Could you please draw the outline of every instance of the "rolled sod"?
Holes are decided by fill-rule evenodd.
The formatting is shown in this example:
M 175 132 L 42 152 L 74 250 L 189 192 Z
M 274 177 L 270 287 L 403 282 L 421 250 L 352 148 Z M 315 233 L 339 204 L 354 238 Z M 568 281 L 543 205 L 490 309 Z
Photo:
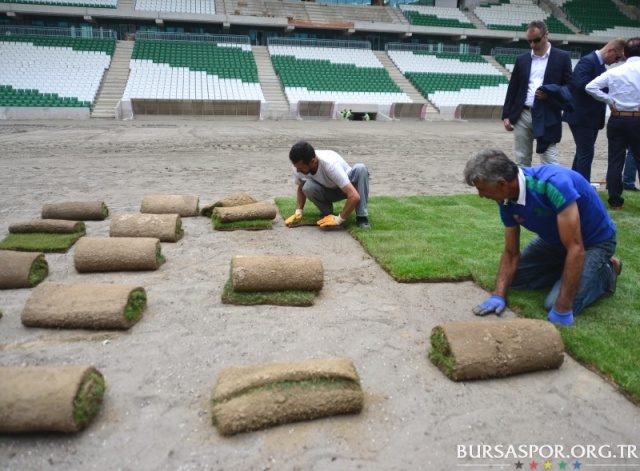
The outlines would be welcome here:
M 36 287 L 25 305 L 21 314 L 21 322 L 28 327 L 84 329 L 126 330 L 136 323 L 141 317 L 146 304 L 146 293 L 143 287 L 131 285 L 119 285 L 103 283 L 99 284 L 68 284 L 52 282 L 45 282 Z
M 22 252 L 7 250 L 0 250 L 0 289 L 30 288 L 41 282 L 48 275 L 48 264 L 43 253 L 27 252 Z
M 198 216 L 199 212 L 199 198 L 195 195 L 148 195 L 143 198 L 140 211 L 141 213 L 162 214 L 177 214 L 183 217 L 189 217 Z
M 94 419 L 101 407 L 106 384 L 101 373 L 92 366 L 50 366 L 48 367 L 0 367 L 0 433 L 5 434 L 48 432 L 74 433 L 83 429 Z
M 517 374 L 547 369 L 557 369 L 562 365 L 564 358 L 564 347 L 560 333 L 553 324 L 547 321 L 528 319 L 513 319 L 509 320 L 483 321 L 444 324 L 433 327 L 431 335 L 431 349 L 428 357 L 446 375 L 455 381 L 504 377 Z
M 53 203 L 45 204 L 42 209 L 41 215 L 42 219 L 59 219 L 77 221 L 95 220 L 95 221 L 107 219 L 109 213 L 108 209 L 104 202 L 100 201 L 69 201 L 67 202 Z
M 110 237 L 151 237 L 159 239 L 162 242 L 177 242 L 184 234 L 181 219 L 178 214 L 137 214 L 116 215 L 112 217 L 110 225 Z
M 215 387 L 212 399 L 212 420 L 222 435 L 230 435 L 296 421 L 309 420 L 336 415 L 358 413 L 363 409 L 364 397 L 358 375 L 352 361 L 345 358 L 328 359 L 227 368 L 221 371 Z
M 157 270 L 164 261 L 161 251 L 160 241 L 156 238 L 140 237 L 88 237 L 84 236 L 77 242 L 74 255 L 75 268 L 79 272 L 133 271 L 140 270 Z
M 79 221 L 56 219 L 37 219 L 13 224 L 9 226 L 9 233 L 42 233 L 63 234 L 86 233 L 86 227 L 84 223 Z
M 279 256 L 234 256 L 231 261 L 231 278 L 233 291 L 266 291 L 297 290 L 320 291 L 323 286 L 324 273 L 321 259 L 317 257 Z
M 211 216 L 214 208 L 219 207 L 227 207 L 244 205 L 256 203 L 259 201 L 248 194 L 243 192 L 239 192 L 222 199 L 206 206 L 201 209 L 200 214 L 207 217 Z
M 245 205 L 228 207 L 218 207 L 214 209 L 212 216 L 221 222 L 233 222 L 247 220 L 257 220 L 261 219 L 272 220 L 276 217 L 277 210 L 275 205 L 269 202 L 259 202 Z

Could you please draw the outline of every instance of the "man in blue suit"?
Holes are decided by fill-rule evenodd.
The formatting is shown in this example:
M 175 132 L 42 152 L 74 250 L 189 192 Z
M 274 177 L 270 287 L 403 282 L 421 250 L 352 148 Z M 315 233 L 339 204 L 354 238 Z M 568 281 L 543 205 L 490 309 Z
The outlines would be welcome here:
M 573 72 L 574 76 L 574 84 L 572 92 L 574 107 L 574 111 L 564 111 L 563 120 L 568 123 L 576 145 L 576 150 L 573 162 L 572 168 L 590 181 L 592 163 L 594 156 L 595 144 L 599 130 L 603 129 L 605 122 L 606 104 L 598 101 L 585 92 L 585 85 L 606 71 L 606 65 L 611 65 L 623 57 L 624 39 L 619 38 L 609 42 L 602 48 L 586 55 L 580 59 Z
M 572 65 L 569 53 L 554 47 L 548 42 L 548 29 L 545 22 L 537 20 L 528 24 L 526 35 L 531 51 L 518 56 L 511 76 L 503 108 L 502 118 L 504 126 L 507 131 L 514 131 L 514 154 L 516 163 L 520 166 L 530 167 L 532 163 L 533 143 L 534 138 L 533 131 L 534 126 L 532 112 L 535 100 L 547 100 L 548 94 L 539 88 L 543 85 L 554 85 L 571 87 L 573 83 Z M 557 163 L 557 152 L 556 143 L 560 141 L 559 136 L 556 142 L 551 142 L 541 154 L 541 163 Z

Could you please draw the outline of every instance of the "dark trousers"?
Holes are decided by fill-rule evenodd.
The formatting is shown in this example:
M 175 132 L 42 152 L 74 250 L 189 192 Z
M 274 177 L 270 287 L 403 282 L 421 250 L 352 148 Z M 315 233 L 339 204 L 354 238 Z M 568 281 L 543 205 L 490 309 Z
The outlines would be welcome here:
M 634 155 L 636 166 L 640 169 L 640 117 L 618 117 L 610 116 L 607 126 L 608 150 L 608 164 L 606 180 L 607 181 L 608 199 L 610 206 L 614 207 L 623 205 L 625 199 L 622 197 L 623 187 L 622 177 L 627 148 L 630 147 Z
M 595 144 L 599 130 L 595 128 L 583 126 L 569 125 L 576 145 L 576 149 L 572 166 L 572 169 L 584 176 L 587 181 L 590 181 L 592 163 L 594 158 Z

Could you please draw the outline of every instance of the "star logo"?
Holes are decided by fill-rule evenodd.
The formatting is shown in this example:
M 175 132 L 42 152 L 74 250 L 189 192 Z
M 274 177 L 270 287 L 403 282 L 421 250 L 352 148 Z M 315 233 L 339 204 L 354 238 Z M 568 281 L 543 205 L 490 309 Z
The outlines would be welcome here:
M 521 462 L 519 460 L 516 464 L 515 462 L 515 468 L 518 469 L 523 469 L 523 465 L 525 465 Z
M 563 461 L 562 460 L 559 464 L 559 469 L 566 469 L 567 463 L 566 463 Z
M 552 467 L 552 462 L 550 461 L 546 461 L 544 464 L 544 469 L 551 469 Z
M 530 468 L 531 469 L 537 469 L 538 463 L 535 461 L 533 461 L 529 464 Z
M 581 464 L 583 463 L 580 463 L 580 462 L 576 460 L 573 464 L 573 468 L 574 470 L 577 469 L 581 469 Z

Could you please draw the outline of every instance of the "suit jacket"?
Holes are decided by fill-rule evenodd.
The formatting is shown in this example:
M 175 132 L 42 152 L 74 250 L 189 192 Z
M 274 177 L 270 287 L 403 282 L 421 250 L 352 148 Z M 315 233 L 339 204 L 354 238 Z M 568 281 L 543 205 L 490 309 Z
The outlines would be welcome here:
M 585 92 L 585 86 L 591 81 L 606 71 L 605 65 L 601 64 L 594 50 L 580 59 L 574 70 L 574 83 L 572 93 L 574 104 L 574 112 L 565 111 L 562 120 L 572 125 L 583 126 L 596 129 L 602 129 L 605 123 L 606 109 L 606 104 L 595 99 Z
M 521 114 L 526 99 L 532 60 L 530 50 L 517 57 L 509 83 L 503 108 L 502 116 L 502 120 L 508 118 L 513 125 L 517 122 Z M 573 76 L 571 60 L 569 53 L 552 46 L 551 47 L 543 81 L 543 85 L 553 84 L 560 85 L 573 86 Z
M 551 143 L 559 143 L 562 137 L 562 125 L 561 116 L 562 110 L 571 111 L 574 109 L 574 105 L 571 91 L 568 86 L 551 84 L 547 85 L 543 85 L 539 88 L 547 93 L 547 99 L 543 100 L 535 99 L 532 113 L 533 135 L 537 142 L 536 153 L 541 154 L 545 152 Z

